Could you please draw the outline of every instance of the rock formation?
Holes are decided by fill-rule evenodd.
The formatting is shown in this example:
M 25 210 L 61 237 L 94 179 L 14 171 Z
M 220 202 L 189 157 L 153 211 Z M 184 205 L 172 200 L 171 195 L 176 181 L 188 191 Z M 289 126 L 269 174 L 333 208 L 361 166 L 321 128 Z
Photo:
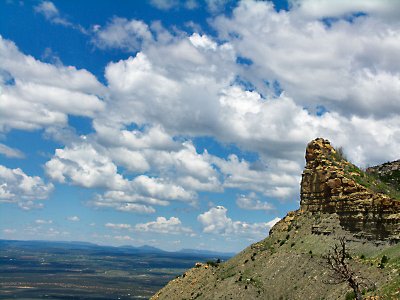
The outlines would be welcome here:
M 398 161 L 389 162 L 376 166 L 367 168 L 366 173 L 370 174 L 379 178 L 379 179 L 392 186 L 393 188 L 398 189 L 400 188 L 400 160 L 396 160 Z
M 399 240 L 400 222 L 400 206 L 399 191 L 394 191 L 385 184 L 345 160 L 340 151 L 336 151 L 327 140 L 319 138 L 309 143 L 306 152 L 306 166 L 302 175 L 300 209 L 290 212 L 271 229 L 268 238 L 253 244 L 229 260 L 219 264 L 199 264 L 173 280 L 150 299 L 155 300 L 170 300 L 193 299 L 201 300 L 218 299 L 235 299 L 239 300 L 256 299 L 289 299 L 298 300 L 345 299 L 351 291 L 346 283 L 336 284 L 328 284 L 331 277 L 326 265 L 326 256 L 341 239 L 345 239 L 351 251 L 351 267 L 375 287 L 366 291 L 365 297 L 380 296 L 366 299 L 399 299 L 400 291 L 399 271 L 400 267 L 400 243 L 394 243 Z
M 358 236 L 370 239 L 399 241 L 400 237 L 400 201 L 396 200 L 385 194 L 375 192 L 376 182 L 369 180 L 368 175 L 344 159 L 339 152 L 334 149 L 327 140 L 319 138 L 309 143 L 306 150 L 306 166 L 302 174 L 301 191 L 301 211 L 315 213 L 336 213 L 339 217 L 341 226 L 345 229 L 354 233 Z

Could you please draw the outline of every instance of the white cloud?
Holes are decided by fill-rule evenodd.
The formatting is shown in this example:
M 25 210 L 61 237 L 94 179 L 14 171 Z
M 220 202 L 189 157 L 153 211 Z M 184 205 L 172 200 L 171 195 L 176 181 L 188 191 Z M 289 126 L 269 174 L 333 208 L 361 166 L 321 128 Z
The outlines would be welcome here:
M 34 221 L 36 222 L 35 223 L 40 225 L 51 224 L 53 223 L 53 220 L 46 220 L 42 219 L 38 219 Z
M 25 157 L 24 153 L 17 149 L 13 148 L 10 147 L 4 144 L 0 143 L 0 154 L 2 154 L 9 158 L 25 158 Z
M 133 241 L 135 240 L 131 237 L 127 235 L 123 236 L 119 235 L 117 236 L 113 236 L 113 238 L 119 241 Z
M 205 0 L 208 10 L 212 13 L 216 13 L 214 14 L 221 12 L 228 3 L 232 1 L 230 0 Z
M 175 0 L 150 0 L 150 4 L 156 8 L 162 10 L 168 10 L 176 8 L 180 8 L 182 7 L 189 10 L 197 9 L 199 6 L 199 4 L 197 0 L 187 0 L 183 1 Z
M 297 195 L 306 142 L 318 136 L 328 137 L 337 146 L 344 146 L 350 159 L 362 164 L 394 159 L 400 144 L 399 102 L 400 80 L 398 59 L 400 28 L 393 20 L 386 22 L 381 16 L 391 16 L 386 2 L 339 2 L 334 10 L 330 2 L 306 0 L 294 3 L 291 11 L 276 12 L 269 2 L 242 1 L 232 14 L 218 17 L 213 23 L 220 39 L 199 33 L 189 34 L 176 30 L 168 31 L 157 22 L 149 25 L 139 20 L 129 20 L 116 17 L 103 27 L 95 26 L 95 43 L 104 48 L 117 48 L 139 52 L 127 59 L 109 63 L 105 69 L 106 88 L 88 71 L 43 63 L 23 54 L 10 42 L 0 39 L 0 64 L 5 71 L 1 71 L 0 114 L 0 129 L 15 128 L 30 129 L 57 125 L 66 126 L 68 115 L 84 115 L 92 118 L 95 132 L 85 139 L 76 137 L 69 139 L 64 149 L 57 149 L 55 155 L 46 165 L 47 174 L 54 180 L 92 188 L 105 188 L 90 202 L 97 207 L 108 207 L 122 211 L 154 213 L 157 205 L 167 206 L 171 201 L 196 202 L 200 191 L 222 192 L 224 188 L 237 189 L 244 194 L 257 193 L 274 198 L 289 199 Z M 249 162 L 237 154 L 223 158 L 198 151 L 190 140 L 200 136 L 212 137 L 225 146 L 232 144 L 259 156 Z M 324 23 L 319 19 L 329 11 L 339 17 L 355 10 L 365 11 L 369 14 L 350 21 L 340 18 Z M 267 209 L 269 204 L 251 197 L 240 197 L 237 202 L 240 209 Z M 49 19 L 61 14 L 48 4 Z M 248 66 L 235 62 L 239 56 L 252 62 Z M 243 222 L 238 223 L 224 230 L 239 230 Z M 316 107 L 322 105 L 327 111 L 318 116 Z M 225 1 L 209 1 L 209 5 L 223 5 Z
M 215 128 L 219 110 L 215 101 L 220 89 L 232 79 L 231 67 L 219 68 L 215 67 L 227 61 L 233 61 L 232 49 L 225 45 L 218 46 L 215 52 L 203 47 L 195 47 L 188 37 L 170 41 L 166 44 L 162 42 L 146 47 L 146 53 L 140 52 L 134 57 L 114 63 L 110 63 L 106 69 L 106 76 L 113 100 L 110 106 L 111 113 L 107 115 L 108 119 L 118 123 L 129 124 L 133 122 L 137 124 L 161 124 L 168 132 L 191 133 L 200 133 L 208 133 Z M 166 61 L 164 57 L 170 57 Z
M 30 130 L 53 125 L 66 126 L 69 114 L 90 117 L 104 108 L 104 104 L 97 95 L 104 93 L 104 88 L 91 73 L 85 70 L 78 70 L 74 67 L 57 66 L 41 62 L 31 56 L 23 55 L 13 43 L 0 37 L 0 132 L 14 128 Z
M 217 43 L 213 41 L 206 35 L 201 35 L 197 33 L 195 33 L 189 37 L 190 42 L 197 48 L 202 48 L 210 50 L 217 50 Z
M 230 188 L 238 188 L 242 190 L 256 191 L 264 194 L 264 195 L 283 199 L 287 199 L 298 194 L 298 189 L 301 171 L 301 167 L 297 163 L 289 161 L 275 160 L 268 165 L 261 161 L 257 161 L 253 164 L 243 159 L 241 160 L 235 155 L 230 155 L 227 160 L 216 157 L 209 158 L 220 170 L 220 171 L 224 176 L 224 186 Z M 281 168 L 284 164 L 293 165 L 292 169 L 284 168 L 286 167 Z
M 92 41 L 96 46 L 102 49 L 113 48 L 118 48 L 129 51 L 136 51 L 142 48 L 142 43 L 146 43 L 152 41 L 153 37 L 147 25 L 143 21 L 137 20 L 128 20 L 124 18 L 115 17 L 103 28 L 97 25 L 94 29 L 94 33 Z
M 159 9 L 166 10 L 168 10 L 179 5 L 179 2 L 176 0 L 150 0 L 150 4 Z
M 54 187 L 51 183 L 46 184 L 39 176 L 30 176 L 26 174 L 19 168 L 13 169 L 6 168 L 5 166 L 0 165 L 0 178 L 1 182 L 0 187 L 0 202 L 6 202 L 17 203 L 19 207 L 25 210 L 28 210 L 32 208 L 41 208 L 42 204 L 37 203 L 33 201 L 47 199 Z
M 111 223 L 107 223 L 106 222 L 105 227 L 113 229 L 130 229 L 131 227 L 131 225 L 127 224 L 119 224 Z
M 3 229 L 3 233 L 7 235 L 10 235 L 16 233 L 16 229 L 15 229 L 5 228 L 7 229 Z
M 179 148 L 179 143 L 173 140 L 173 137 L 168 134 L 163 127 L 159 125 L 149 126 L 146 127 L 142 130 L 128 130 L 123 127 L 119 127 L 112 123 L 111 124 L 107 123 L 107 120 L 99 119 L 93 121 L 93 126 L 96 131 L 98 140 L 103 144 L 110 146 L 115 146 L 124 147 L 133 150 L 147 149 L 162 150 L 173 150 Z
M 253 64 L 243 69 L 243 76 L 254 84 L 262 94 L 268 94 L 272 84 L 277 81 L 286 94 L 296 100 L 296 103 L 313 109 L 318 105 L 324 105 L 329 111 L 334 110 L 346 115 L 356 114 L 365 116 L 372 115 L 379 117 L 384 117 L 400 109 L 399 104 L 393 96 L 399 91 L 399 75 L 397 71 L 399 64 L 396 54 L 400 49 L 399 37 L 400 23 L 385 22 L 371 16 L 356 18 L 352 22 L 340 19 L 328 26 L 318 18 L 301 19 L 296 10 L 277 13 L 269 2 L 242 1 L 230 17 L 218 17 L 214 24 L 221 38 L 228 39 L 239 55 L 252 60 Z M 376 0 L 372 6 L 384 6 L 387 11 L 398 11 L 399 5 L 389 5 L 389 1 L 383 1 L 380 5 Z M 330 1 L 303 1 L 301 5 L 334 6 Z M 348 6 L 371 6 L 364 1 L 352 1 Z M 343 0 L 337 8 L 346 10 Z M 371 93 L 380 97 L 369 97 Z M 369 90 L 361 88 L 367 85 Z M 385 98 L 384 104 L 379 100 Z M 269 88 L 264 82 L 269 82 Z M 381 85 L 375 83 L 382 81 Z
M 77 140 L 64 149 L 57 149 L 52 159 L 45 164 L 46 173 L 54 180 L 63 183 L 70 183 L 88 188 L 97 187 L 109 189 L 102 195 L 98 195 L 89 203 L 96 207 L 110 207 L 121 211 L 145 213 L 154 213 L 153 205 L 167 205 L 172 201 L 180 201 L 195 204 L 197 200 L 197 191 L 222 191 L 221 185 L 218 179 L 218 174 L 208 160 L 210 156 L 206 153 L 198 154 L 193 144 L 189 142 L 177 143 L 172 144 L 175 151 L 157 150 L 158 145 L 156 141 L 163 134 L 153 134 L 151 129 L 147 134 L 137 139 L 132 139 L 133 143 L 126 144 L 126 139 L 105 140 L 102 136 L 97 140 L 106 145 L 110 143 L 116 145 L 121 144 L 137 150 L 132 151 L 124 147 L 103 147 L 96 143 L 92 138 Z M 124 166 L 131 171 L 140 173 L 131 179 L 124 178 L 118 171 L 116 164 Z M 155 177 L 141 175 L 140 171 L 148 171 L 159 176 Z M 130 136 L 131 132 L 127 131 L 124 136 Z M 117 154 L 122 154 L 126 157 L 122 159 Z M 129 162 L 129 158 L 137 160 Z
M 41 14 L 49 21 L 53 23 L 78 30 L 83 34 L 87 34 L 87 32 L 81 25 L 73 23 L 66 18 L 61 16 L 61 15 L 58 9 L 54 4 L 53 2 L 49 1 L 43 1 L 38 4 L 39 5 L 34 6 L 34 11 L 37 13 Z
M 168 220 L 164 217 L 157 217 L 156 221 L 152 221 L 147 223 L 137 224 L 135 226 L 135 230 L 141 232 L 151 232 L 167 234 L 193 234 L 192 229 L 183 226 L 179 218 L 175 217 L 170 217 Z
M 47 19 L 51 19 L 55 18 L 59 16 L 59 12 L 55 5 L 50 1 L 42 1 L 41 3 L 34 7 L 35 12 L 43 14 Z
M 225 235 L 237 235 L 257 237 L 262 237 L 267 235 L 270 228 L 281 219 L 275 218 L 269 222 L 263 223 L 250 223 L 239 221 L 233 221 L 231 218 L 227 217 L 227 209 L 222 206 L 218 206 L 212 208 L 208 211 L 198 216 L 198 221 L 202 224 L 204 233 L 209 233 Z
M 330 17 L 338 17 L 354 13 L 359 13 L 361 12 L 387 18 L 396 18 L 400 12 L 400 2 L 389 0 L 370 0 L 366 1 L 362 0 L 352 0 L 354 1 L 338 0 L 334 2 L 327 0 L 290 0 L 291 8 L 306 16 L 315 18 Z
M 124 187 L 128 182 L 117 172 L 117 167 L 108 157 L 101 154 L 90 144 L 83 144 L 72 145 L 71 148 L 60 149 L 56 149 L 56 153 L 52 159 L 45 164 L 46 170 L 49 177 L 60 182 L 68 182 L 89 188 L 96 187 L 104 187 L 112 189 L 116 189 Z
M 238 196 L 236 200 L 236 204 L 241 208 L 247 210 L 262 210 L 269 211 L 274 209 L 273 205 L 267 202 L 263 202 L 258 199 L 256 194 L 253 192 L 246 195 L 242 195 Z
M 75 222 L 79 222 L 80 220 L 81 219 L 77 216 L 70 216 L 66 218 L 68 221 Z

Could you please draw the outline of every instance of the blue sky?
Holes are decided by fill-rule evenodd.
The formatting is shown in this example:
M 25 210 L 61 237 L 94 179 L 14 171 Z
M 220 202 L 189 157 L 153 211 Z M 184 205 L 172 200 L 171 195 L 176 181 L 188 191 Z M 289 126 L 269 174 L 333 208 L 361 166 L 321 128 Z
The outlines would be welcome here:
M 399 158 L 400 134 L 400 62 L 398 55 L 400 48 L 400 5 L 392 1 L 340 1 L 334 4 L 329 0 L 252 1 L 204 0 L 96 1 L 9 1 L 0 2 L 0 238 L 86 241 L 110 245 L 151 245 L 169 250 L 192 248 L 225 251 L 239 251 L 252 242 L 262 239 L 277 220 L 299 206 L 299 188 L 306 144 L 312 139 L 320 136 L 330 139 L 334 146 L 343 146 L 349 159 L 363 167 Z

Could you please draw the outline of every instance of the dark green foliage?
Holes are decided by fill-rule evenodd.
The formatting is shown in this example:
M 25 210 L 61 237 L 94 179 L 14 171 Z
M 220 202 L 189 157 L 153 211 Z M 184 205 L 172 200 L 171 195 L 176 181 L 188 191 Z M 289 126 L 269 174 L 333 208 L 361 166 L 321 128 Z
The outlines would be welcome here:
M 206 262 L 206 264 L 213 267 L 217 267 L 219 264 L 219 262 L 211 260 L 210 260 Z
M 381 263 L 384 264 L 388 262 L 389 260 L 389 258 L 385 255 L 383 255 L 381 259 Z
M 345 297 L 346 300 L 351 300 L 356 299 L 355 292 L 353 291 L 349 292 L 348 292 Z
M 378 267 L 382 269 L 385 268 L 385 264 L 389 261 L 389 258 L 385 255 L 383 255 L 379 264 L 378 263 Z

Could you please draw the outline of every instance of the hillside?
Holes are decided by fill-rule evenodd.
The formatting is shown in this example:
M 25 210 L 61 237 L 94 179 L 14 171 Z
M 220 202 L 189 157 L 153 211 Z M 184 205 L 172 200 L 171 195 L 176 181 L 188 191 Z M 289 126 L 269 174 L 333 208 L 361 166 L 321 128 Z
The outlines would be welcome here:
M 172 281 L 150 299 L 351 299 L 351 290 L 346 283 L 330 284 L 331 272 L 324 257 L 339 242 L 339 238 L 344 238 L 351 256 L 348 260 L 349 267 L 363 278 L 365 297 L 375 295 L 383 297 L 378 299 L 400 299 L 400 293 L 400 214 L 400 203 L 398 199 L 398 191 L 375 176 L 364 172 L 344 159 L 340 153 L 333 148 L 327 140 L 317 139 L 309 143 L 306 152 L 306 166 L 302 175 L 300 208 L 296 211 L 291 212 L 271 229 L 270 234 L 267 238 L 250 246 L 228 261 L 219 265 L 211 264 L 198 265 Z

